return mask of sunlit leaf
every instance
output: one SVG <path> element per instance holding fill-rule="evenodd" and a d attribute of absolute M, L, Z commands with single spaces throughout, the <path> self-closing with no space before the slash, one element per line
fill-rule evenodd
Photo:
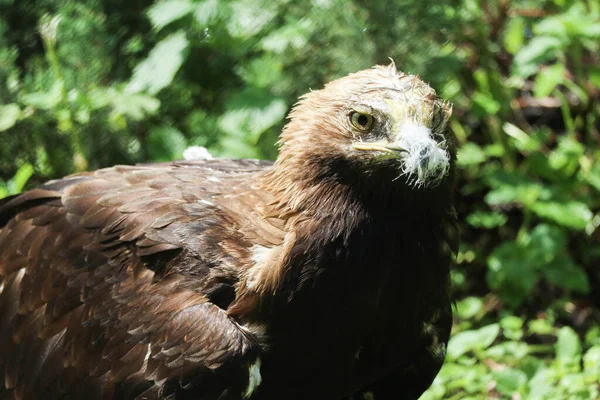
<path fill-rule="evenodd" d="M 165 26 L 189 14 L 195 9 L 195 5 L 189 0 L 164 0 L 156 3 L 149 8 L 148 15 L 153 27 L 158 30 L 162 29 Z"/>
<path fill-rule="evenodd" d="M 261 4 L 260 2 L 248 0 L 238 0 L 231 3 L 231 17 L 227 24 L 227 28 L 230 34 L 235 37 L 248 38 L 260 32 L 276 15 L 275 11 L 269 5 L 267 2 Z"/>
<path fill-rule="evenodd" d="M 543 189 L 540 184 L 523 182 L 523 183 L 513 187 L 508 185 L 499 187 L 490 191 L 485 197 L 486 203 L 493 206 L 513 203 L 520 204 L 530 204 L 535 203 L 542 193 Z"/>
<path fill-rule="evenodd" d="M 197 4 L 194 12 L 194 16 L 196 20 L 200 25 L 204 27 L 208 25 L 219 15 L 221 11 L 222 3 L 218 0 L 204 0 Z"/>
<path fill-rule="evenodd" d="M 503 335 L 507 338 L 513 340 L 520 340 L 524 334 L 522 329 L 523 325 L 523 319 L 516 316 L 511 315 L 505 317 L 500 320 L 500 325 L 503 331 Z"/>
<path fill-rule="evenodd" d="M 528 322 L 528 332 L 531 334 L 545 335 L 549 335 L 553 333 L 554 329 L 551 322 L 546 319 L 536 319 Z"/>
<path fill-rule="evenodd" d="M 280 58 L 268 53 L 261 57 L 254 59 L 248 63 L 239 67 L 238 72 L 242 78 L 250 87 L 261 88 L 268 88 L 278 84 L 282 80 L 283 62 Z"/>
<path fill-rule="evenodd" d="M 526 28 L 524 18 L 514 17 L 509 20 L 505 28 L 504 35 L 504 45 L 506 49 L 509 53 L 514 55 L 520 50 L 524 43 L 525 37 L 525 30 Z"/>
<path fill-rule="evenodd" d="M 585 378 L 582 373 L 570 373 L 561 377 L 559 382 L 559 386 L 565 389 L 566 393 L 571 394 L 582 394 L 587 392 L 586 387 Z"/>
<path fill-rule="evenodd" d="M 153 114 L 159 109 L 160 103 L 156 98 L 142 94 L 133 94 L 116 92 L 111 95 L 109 100 L 112 107 L 112 114 L 115 116 L 122 116 L 130 118 L 134 120 L 142 120 L 145 116 Z"/>
<path fill-rule="evenodd" d="M 496 388 L 498 392 L 506 396 L 511 397 L 515 393 L 519 393 L 523 390 L 528 379 L 525 373 L 519 370 L 507 367 L 506 367 L 492 373 L 497 384 Z"/>
<path fill-rule="evenodd" d="M 588 350 L 583 357 L 584 368 L 584 372 L 586 377 L 590 381 L 600 382 L 600 345 L 595 345 Z"/>
<path fill-rule="evenodd" d="M 566 68 L 564 64 L 558 63 L 547 68 L 543 69 L 540 73 L 536 75 L 534 91 L 535 96 L 539 98 L 549 96 L 557 86 L 562 83 L 565 77 Z"/>
<path fill-rule="evenodd" d="M 0 105 L 0 132 L 9 129 L 15 125 L 21 115 L 20 107 L 16 104 L 12 103 L 12 104 L 3 105 L 5 106 Z"/>
<path fill-rule="evenodd" d="M 541 143 L 533 137 L 524 132 L 524 131 L 515 125 L 508 122 L 503 124 L 503 129 L 505 133 L 515 139 L 515 144 L 518 149 L 522 151 L 534 152 L 539 150 Z"/>
<path fill-rule="evenodd" d="M 547 199 L 550 195 L 550 191 L 539 183 L 533 180 L 532 177 L 516 171 L 510 172 L 499 170 L 485 175 L 484 178 L 486 182 L 492 189 L 484 198 L 489 205 L 500 205 L 513 203 L 526 205 L 535 203 L 539 199 Z"/>
<path fill-rule="evenodd" d="M 585 229 L 593 215 L 588 206 L 584 203 L 575 201 L 571 201 L 564 203 L 553 201 L 541 201 L 530 205 L 529 208 L 541 218 L 548 219 L 568 228 L 579 230 Z"/>
<path fill-rule="evenodd" d="M 468 297 L 457 302 L 457 308 L 456 312 L 457 316 L 464 319 L 468 319 L 473 317 L 480 312 L 483 307 L 483 302 L 480 298 L 474 297 Z"/>
<path fill-rule="evenodd" d="M 503 214 L 498 212 L 492 211 L 488 212 L 482 211 L 475 211 L 467 216 L 466 221 L 472 226 L 477 228 L 492 229 L 496 227 L 504 225 L 507 221 L 507 217 Z"/>
<path fill-rule="evenodd" d="M 546 263 L 551 262 L 557 258 L 562 252 L 565 249 L 567 241 L 566 234 L 563 229 L 553 225 L 541 223 L 536 226 L 532 229 L 530 234 L 523 237 L 520 243 L 528 249 L 528 256 L 530 260 L 540 263 Z"/>
<path fill-rule="evenodd" d="M 488 348 L 485 353 L 486 357 L 488 357 L 501 362 L 506 360 L 509 356 L 512 360 L 521 360 L 528 355 L 529 347 L 526 343 L 516 340 L 503 342 Z"/>
<path fill-rule="evenodd" d="M 477 144 L 469 142 L 465 144 L 458 150 L 457 157 L 457 164 L 461 166 L 477 165 L 487 160 L 487 156 L 485 153 Z"/>
<path fill-rule="evenodd" d="M 305 44 L 314 30 L 314 27 L 312 23 L 309 19 L 304 19 L 290 24 L 286 24 L 281 28 L 271 33 L 262 40 L 261 43 L 262 48 L 270 52 L 280 53 L 289 48 L 302 48 Z"/>
<path fill-rule="evenodd" d="M 479 91 L 474 93 L 472 97 L 473 105 L 474 106 L 473 111 L 479 116 L 483 117 L 489 115 L 494 115 L 498 113 L 501 108 L 501 104 L 490 94 L 484 93 Z"/>
<path fill-rule="evenodd" d="M 580 340 L 576 332 L 570 327 L 567 326 L 560 329 L 557 334 L 556 353 L 556 358 L 559 363 L 569 365 L 578 364 L 581 358 L 581 353 L 582 353 Z"/>
<path fill-rule="evenodd" d="M 23 103 L 32 107 L 39 109 L 47 110 L 51 109 L 55 107 L 61 102 L 62 98 L 62 93 L 64 85 L 63 81 L 56 81 L 52 87 L 49 92 L 38 92 L 26 94 L 22 96 Z"/>
<path fill-rule="evenodd" d="M 152 50 L 146 59 L 144 60 L 135 68 L 133 76 L 127 87 L 127 91 L 133 93 L 137 93 L 145 91 L 151 94 L 155 94 L 169 85 L 180 68 L 187 55 L 188 40 L 187 40 L 184 32 L 176 32 L 159 42 Z"/>
<path fill-rule="evenodd" d="M 263 132 L 278 123 L 281 122 L 287 110 L 287 105 L 283 100 L 274 96 L 267 91 L 258 89 L 246 89 L 229 98 L 227 105 L 227 110 L 220 119 L 219 126 L 226 132 L 233 136 L 240 138 L 247 138 L 251 144 L 255 144 L 258 140 Z"/>
<path fill-rule="evenodd" d="M 586 346 L 591 346 L 600 345 L 600 326 L 592 326 L 586 333 L 585 338 L 585 342 Z"/>
<path fill-rule="evenodd" d="M 515 56 L 514 61 L 515 72 L 522 77 L 527 77 L 537 72 L 539 64 L 552 58 L 561 47 L 561 42 L 558 38 L 546 36 L 538 36 L 530 40 L 526 45 L 521 48 Z"/>
<path fill-rule="evenodd" d="M 571 177 L 576 172 L 580 165 L 579 158 L 585 153 L 585 147 L 578 141 L 570 137 L 564 137 L 559 140 L 558 147 L 553 151 L 552 151 L 548 157 L 548 162 L 550 166 L 562 176 L 567 177 Z"/>
<path fill-rule="evenodd" d="M 32 165 L 28 163 L 26 163 L 18 169 L 15 175 L 12 179 L 12 189 L 14 193 L 18 193 L 22 191 L 28 181 L 34 173 L 34 169 Z"/>
<path fill-rule="evenodd" d="M 555 377 L 556 373 L 552 369 L 548 368 L 540 368 L 528 383 L 529 390 L 529 394 L 528 398 L 538 400 L 546 400 L 555 390 L 554 386 L 555 386 L 556 379 Z"/>
<path fill-rule="evenodd" d="M 448 344 L 447 356 L 451 359 L 456 359 L 466 353 L 477 349 L 484 350 L 492 344 L 498 335 L 500 330 L 499 324 L 492 324 L 476 330 L 464 331 L 452 336 Z"/>

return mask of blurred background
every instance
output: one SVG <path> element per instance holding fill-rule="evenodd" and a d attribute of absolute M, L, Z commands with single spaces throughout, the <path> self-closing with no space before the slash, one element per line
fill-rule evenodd
<path fill-rule="evenodd" d="M 423 399 L 600 399 L 600 63 L 600 2 L 596 0 L 453 0 L 444 2 L 397 0 L 201 0 L 80 0 L 0 0 L 0 197 L 69 173 L 113 165 L 179 159 L 187 146 L 202 145 L 218 157 L 276 158 L 274 144 L 296 97 L 335 78 L 393 58 L 400 70 L 419 75 L 455 104 L 451 128 L 462 145 L 457 159 L 461 169 L 457 200 L 463 242 L 452 276 L 456 301 L 455 324 L 445 367 Z"/>

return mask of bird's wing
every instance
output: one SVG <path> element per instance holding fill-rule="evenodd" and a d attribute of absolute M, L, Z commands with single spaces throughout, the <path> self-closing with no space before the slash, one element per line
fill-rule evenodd
<path fill-rule="evenodd" d="M 225 301 L 236 278 L 234 245 L 229 243 L 229 254 L 218 239 L 229 231 L 229 241 L 236 241 L 235 220 L 213 202 L 214 198 L 234 189 L 242 190 L 265 165 L 252 161 L 223 161 L 156 166 L 118 167 L 78 175 L 55 181 L 0 203 L 0 395 L 12 392 L 16 398 L 61 398 L 68 390 L 70 398 L 112 398 L 161 398 L 202 389 L 203 398 L 239 398 L 248 387 L 248 367 L 257 360 L 258 348 L 247 331 L 228 316 L 218 301 Z"/>

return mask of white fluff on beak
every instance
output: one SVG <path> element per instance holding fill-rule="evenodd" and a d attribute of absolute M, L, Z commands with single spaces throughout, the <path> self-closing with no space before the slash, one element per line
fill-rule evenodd
<path fill-rule="evenodd" d="M 423 125 L 411 122 L 406 122 L 402 124 L 399 134 L 398 143 L 406 152 L 403 158 L 403 163 L 402 170 L 403 174 L 413 178 L 409 181 L 416 186 L 434 186 L 440 182 L 449 171 L 450 163 L 450 158 L 448 152 L 444 149 L 439 147 L 438 143 L 432 138 L 431 130 Z"/>

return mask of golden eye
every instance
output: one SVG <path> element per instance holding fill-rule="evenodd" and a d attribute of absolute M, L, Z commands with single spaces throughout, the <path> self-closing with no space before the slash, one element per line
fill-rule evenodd
<path fill-rule="evenodd" d="M 355 111 L 350 114 L 350 118 L 351 124 L 355 127 L 360 130 L 365 131 L 371 128 L 373 124 L 374 119 L 371 115 L 358 112 Z"/>

